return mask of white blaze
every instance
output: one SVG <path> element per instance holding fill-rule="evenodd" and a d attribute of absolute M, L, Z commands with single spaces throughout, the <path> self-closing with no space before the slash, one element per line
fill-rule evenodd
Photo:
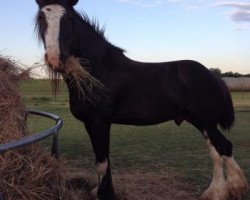
<path fill-rule="evenodd" d="M 59 57 L 60 53 L 59 42 L 60 22 L 60 21 L 62 17 L 66 11 L 62 6 L 58 5 L 48 5 L 43 8 L 42 11 L 45 14 L 46 18 L 47 26 L 47 30 L 45 34 L 45 44 L 46 52 L 48 57 L 48 61 L 52 66 L 54 68 L 59 67 L 59 63 L 60 61 Z"/>

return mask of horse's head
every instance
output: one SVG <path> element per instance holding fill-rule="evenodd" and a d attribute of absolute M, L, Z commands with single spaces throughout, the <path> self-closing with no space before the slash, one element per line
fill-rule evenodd
<path fill-rule="evenodd" d="M 73 6 L 77 4 L 78 0 L 35 0 L 39 6 L 39 11 L 37 17 L 37 23 L 38 33 L 44 44 L 45 50 L 45 58 L 52 70 L 56 71 L 60 71 L 62 64 L 69 55 L 72 33 L 71 35 L 73 23 L 72 17 L 73 15 Z"/>

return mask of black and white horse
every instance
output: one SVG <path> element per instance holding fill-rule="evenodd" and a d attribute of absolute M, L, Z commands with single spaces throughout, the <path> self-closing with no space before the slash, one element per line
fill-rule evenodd
<path fill-rule="evenodd" d="M 224 137 L 218 128 L 219 124 L 223 129 L 230 129 L 235 119 L 231 96 L 223 81 L 218 78 L 198 62 L 187 60 L 159 63 L 145 63 L 133 61 L 125 56 L 123 50 L 113 45 L 105 39 L 102 29 L 96 24 L 90 21 L 87 17 L 76 12 L 73 6 L 77 4 L 78 0 L 36 0 L 39 6 L 37 21 L 38 33 L 45 46 L 45 57 L 53 70 L 60 71 L 66 59 L 70 56 L 87 59 L 90 64 L 90 73 L 112 92 L 107 95 L 97 89 L 93 89 L 99 100 L 94 102 L 89 102 L 89 99 L 83 99 L 79 97 L 77 90 L 70 82 L 70 78 L 65 79 L 68 86 L 70 99 L 70 109 L 74 116 L 83 122 L 90 137 L 96 159 L 96 168 L 99 178 L 99 182 L 96 192 L 97 198 L 103 200 L 110 200 L 115 199 L 115 195 L 111 175 L 109 154 L 110 150 L 110 132 L 111 124 L 142 125 L 150 125 L 164 122 L 172 119 L 179 125 L 185 120 L 198 129 L 206 140 L 214 165 L 213 179 L 211 185 L 202 195 L 201 199 L 218 200 L 224 200 L 231 196 L 240 199 L 242 194 L 247 191 L 247 182 L 241 170 L 233 158 L 232 143 Z M 227 168 L 227 181 L 224 177 L 223 162 Z"/>

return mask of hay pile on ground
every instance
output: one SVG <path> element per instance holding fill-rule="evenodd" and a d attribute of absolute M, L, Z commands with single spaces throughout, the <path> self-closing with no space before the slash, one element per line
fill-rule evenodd
<path fill-rule="evenodd" d="M 17 150 L 9 151 L 0 156 L 0 195 L 6 199 L 51 199 L 49 197 L 53 195 L 49 188 L 52 185 L 58 182 L 57 164 L 53 159 L 49 157 L 39 148 L 31 146 Z M 26 126 L 26 118 L 27 114 L 26 109 L 22 101 L 18 86 L 20 78 L 29 71 L 21 70 L 17 65 L 17 63 L 11 59 L 6 57 L 0 56 L 0 143 L 5 143 L 21 139 L 27 135 Z"/>
<path fill-rule="evenodd" d="M 194 200 L 198 198 L 193 192 L 191 186 L 183 183 L 179 175 L 168 173 L 137 173 L 133 172 L 129 173 L 125 172 L 113 174 L 114 185 L 117 197 L 118 200 L 182 200 Z M 70 183 L 70 187 L 74 188 L 74 192 L 78 192 L 79 197 L 81 193 L 84 197 L 83 200 L 92 200 L 90 193 L 91 188 L 95 187 L 97 183 L 93 181 L 96 177 L 77 168 L 69 164 L 70 171 L 65 172 L 72 178 L 68 183 Z"/>
<path fill-rule="evenodd" d="M 68 190 L 65 186 L 64 179 L 62 175 L 63 173 L 62 164 L 53 158 L 38 146 L 31 146 L 33 145 L 16 150 L 9 151 L 1 155 L 0 156 L 0 199 L 27 200 L 36 200 L 40 199 L 53 200 L 59 197 L 62 199 L 77 199 L 77 197 L 70 195 Z M 26 109 L 22 101 L 18 86 L 20 78 L 29 71 L 22 71 L 13 60 L 0 55 L 0 144 L 20 139 L 27 135 L 26 126 Z"/>
<path fill-rule="evenodd" d="M 0 174 L 1 178 L 0 183 L 0 190 L 2 197 L 7 200 L 12 199 L 21 200 L 52 199 L 56 199 L 60 192 L 60 174 L 58 171 L 60 167 L 56 160 L 52 158 L 47 154 L 40 149 L 36 147 L 28 147 L 21 150 L 10 151 L 6 153 L 2 156 L 0 156 Z"/>
<path fill-rule="evenodd" d="M 118 174 L 114 176 L 114 181 L 117 186 L 116 189 L 121 200 L 143 200 L 141 199 L 150 200 L 190 200 L 194 200 L 197 198 L 192 194 L 194 193 L 190 190 L 190 186 L 185 185 L 180 179 L 179 177 L 172 174 L 155 174 L 151 173 L 141 174 L 128 174 L 124 173 L 119 175 Z"/>
<path fill-rule="evenodd" d="M 21 96 L 17 86 L 20 76 L 25 72 L 20 70 L 14 61 L 8 58 L 0 57 L 0 134 L 0 142 L 3 143 L 22 138 L 25 131 L 25 122 L 26 110 L 21 100 Z M 12 132 L 14 134 L 8 134 Z"/>

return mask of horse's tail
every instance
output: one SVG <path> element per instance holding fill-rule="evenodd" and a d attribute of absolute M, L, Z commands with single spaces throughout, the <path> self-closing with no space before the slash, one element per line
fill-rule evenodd
<path fill-rule="evenodd" d="M 222 114 L 219 120 L 219 123 L 222 129 L 223 128 L 225 130 L 229 130 L 233 125 L 235 120 L 235 116 L 233 104 L 230 92 L 224 81 L 222 81 L 223 88 L 225 96 L 225 100 L 224 107 Z"/>

